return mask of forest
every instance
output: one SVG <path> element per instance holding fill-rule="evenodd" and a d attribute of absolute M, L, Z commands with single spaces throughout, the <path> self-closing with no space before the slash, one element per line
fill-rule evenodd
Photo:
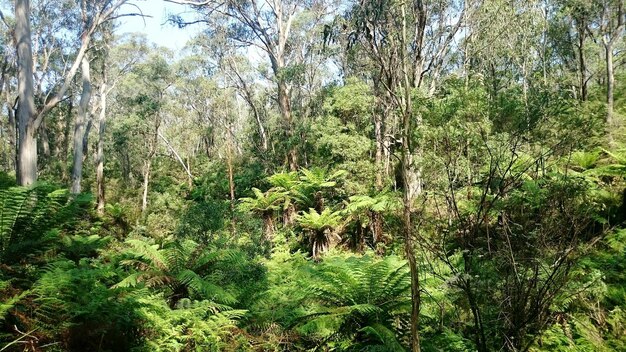
<path fill-rule="evenodd" d="M 479 351 L 537 352 L 550 351 L 626 352 L 626 0 L 0 0 L 0 352 L 25 351 Z M 144 10 L 156 5 L 170 8 L 162 20 L 164 33 L 194 33 L 180 51 L 157 45 L 146 34 L 121 32 L 122 21 L 147 19 Z"/>

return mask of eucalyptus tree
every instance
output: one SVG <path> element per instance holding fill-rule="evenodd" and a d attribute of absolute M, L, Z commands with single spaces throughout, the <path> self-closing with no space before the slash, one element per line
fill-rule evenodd
<path fill-rule="evenodd" d="M 10 20 L 0 10 L 0 16 L 2 19 L 0 26 L 4 29 L 0 35 L 0 53 L 2 58 L 0 72 L 0 106 L 6 106 L 7 118 L 6 123 L 0 123 L 1 132 L 0 137 L 2 141 L 2 159 L 3 169 L 7 172 L 14 169 L 16 136 L 15 135 L 15 112 L 14 107 L 15 103 L 13 98 L 15 87 L 14 81 L 15 71 L 15 63 L 16 55 L 10 48 L 15 47 L 14 43 L 14 39 L 10 32 L 12 25 Z"/>
<path fill-rule="evenodd" d="M 155 54 L 148 57 L 148 61 L 137 67 L 137 74 L 139 79 L 139 83 L 145 90 L 136 95 L 134 101 L 136 104 L 138 116 L 147 123 L 146 127 L 143 131 L 144 137 L 146 157 L 143 164 L 143 187 L 142 212 L 147 209 L 149 182 L 151 173 L 153 157 L 157 154 L 159 131 L 162 120 L 162 106 L 167 103 L 164 99 L 167 89 L 171 84 L 171 72 L 168 64 L 164 57 Z"/>
<path fill-rule="evenodd" d="M 270 64 L 270 77 L 274 82 L 277 92 L 277 102 L 282 119 L 282 125 L 288 150 L 286 157 L 290 170 L 298 170 L 298 154 L 292 103 L 293 78 L 298 75 L 303 63 L 301 52 L 308 43 L 303 37 L 310 35 L 329 17 L 332 1 L 316 0 L 309 2 L 289 0 L 267 0 L 225 1 L 165 0 L 173 3 L 190 5 L 198 11 L 199 19 L 191 22 L 177 16 L 173 20 L 182 26 L 200 21 L 208 23 L 210 32 L 225 27 L 228 39 L 247 48 L 251 51 L 263 54 Z"/>
<path fill-rule="evenodd" d="M 207 158 L 211 159 L 216 156 L 225 162 L 228 170 L 229 189 L 232 211 L 235 203 L 234 165 L 236 157 L 243 154 L 241 139 L 247 117 L 243 105 L 236 93 L 237 88 L 233 78 L 230 74 L 227 62 L 231 60 L 228 44 L 218 38 L 200 35 L 190 44 L 191 55 L 182 59 L 177 63 L 178 77 L 174 94 L 177 98 L 176 104 L 180 104 L 190 113 L 188 122 L 194 125 L 187 129 L 197 141 L 194 145 L 198 146 L 203 145 Z M 178 125 L 179 116 L 172 122 Z"/>
<path fill-rule="evenodd" d="M 132 35 L 112 43 L 108 56 L 107 79 L 111 85 L 107 96 L 108 132 L 102 136 L 106 142 L 106 137 L 111 138 L 111 144 L 105 144 L 105 153 L 110 152 L 111 156 L 109 163 L 113 163 L 110 170 L 117 171 L 112 177 L 118 177 L 123 180 L 125 185 L 130 185 L 135 178 L 135 174 L 141 174 L 141 172 L 135 172 L 135 165 L 141 164 L 142 160 L 138 157 L 137 148 L 135 144 L 136 140 L 132 137 L 134 132 L 141 130 L 139 122 L 134 113 L 134 105 L 130 99 L 141 91 L 134 86 L 137 76 L 138 67 L 146 62 L 152 49 L 145 36 L 137 35 Z"/>
<path fill-rule="evenodd" d="M 98 41 L 94 59 L 97 64 L 99 82 L 97 82 L 98 88 L 97 93 L 98 97 L 97 112 L 98 110 L 97 127 L 98 137 L 96 145 L 95 159 L 96 179 L 97 207 L 97 212 L 103 215 L 106 201 L 105 158 L 105 150 L 107 123 L 108 115 L 112 112 L 109 108 L 110 103 L 109 98 L 112 92 L 124 77 L 127 74 L 142 60 L 144 51 L 141 43 L 132 38 L 129 40 L 116 40 L 113 35 L 114 28 L 110 25 L 102 27 L 101 36 Z"/>
<path fill-rule="evenodd" d="M 82 91 L 80 96 L 80 100 L 78 108 L 78 113 L 75 120 L 73 142 L 73 151 L 71 185 L 70 189 L 73 194 L 77 194 L 81 192 L 81 187 L 83 163 L 83 141 L 86 137 L 88 130 L 86 126 L 88 122 L 90 110 L 90 106 L 92 94 L 91 65 L 91 61 L 88 49 L 81 59 L 81 71 Z M 87 34 L 89 25 L 92 20 L 90 17 L 88 5 L 86 1 L 81 1 L 80 7 L 81 15 L 81 31 L 83 36 Z"/>
<path fill-rule="evenodd" d="M 169 101 L 169 91 L 174 81 L 170 60 L 171 52 L 163 48 L 150 48 L 140 41 L 135 51 L 125 53 L 132 55 L 141 55 L 140 61 L 136 62 L 120 82 L 116 90 L 116 114 L 121 115 L 120 125 L 114 137 L 117 150 L 121 158 L 120 162 L 125 170 L 125 178 L 130 175 L 133 164 L 140 164 L 139 168 L 142 180 L 142 194 L 141 209 L 143 214 L 146 210 L 148 205 L 148 195 L 154 160 L 159 148 L 159 137 Z"/>
<path fill-rule="evenodd" d="M 614 101 L 615 77 L 615 64 L 614 66 L 615 46 L 619 40 L 623 40 L 625 24 L 625 9 L 626 3 L 622 0 L 601 0 L 598 5 L 600 6 L 600 14 L 597 23 L 597 34 L 600 38 L 605 52 L 606 78 L 606 94 L 607 110 L 606 121 L 610 131 L 614 123 L 613 119 Z"/>
<path fill-rule="evenodd" d="M 247 58 L 239 55 L 234 55 L 226 60 L 228 66 L 227 73 L 231 74 L 231 79 L 239 95 L 247 104 L 256 123 L 257 131 L 260 141 L 259 145 L 261 152 L 267 152 L 269 148 L 269 139 L 267 129 L 265 126 L 266 122 L 264 118 L 267 114 L 267 112 L 259 101 L 258 94 L 259 88 L 254 81 L 254 77 L 251 68 L 251 64 Z"/>
<path fill-rule="evenodd" d="M 36 77 L 41 78 L 45 73 L 51 51 L 47 51 L 48 47 L 36 48 L 41 49 L 44 54 L 41 67 L 37 66 L 34 56 L 40 50 L 33 50 L 33 41 L 31 35 L 31 7 L 30 0 L 15 0 L 15 27 L 14 31 L 17 55 L 18 79 L 18 101 L 17 120 L 19 141 L 17 148 L 17 170 L 18 182 L 22 185 L 29 185 L 37 180 L 37 163 L 38 157 L 36 133 L 42 124 L 47 113 L 60 103 L 65 97 L 89 47 L 94 34 L 101 25 L 118 17 L 118 10 L 130 0 L 88 2 L 84 9 L 89 9 L 89 19 L 85 21 L 85 25 L 79 33 L 75 47 L 75 56 L 70 60 L 71 65 L 65 68 L 62 73 L 47 82 L 48 92 L 41 101 L 35 102 L 35 89 L 43 89 L 42 79 L 35 82 L 35 70 L 39 71 Z M 62 12 L 75 9 L 69 2 L 64 2 L 65 7 L 57 5 L 52 8 Z M 70 19 L 77 19 L 67 15 L 72 13 L 66 12 L 62 14 Z M 42 35 L 41 40 L 54 39 Z"/>
<path fill-rule="evenodd" d="M 513 5 L 506 1 L 498 0 L 493 0 L 486 2 L 473 12 L 469 19 L 473 44 L 469 50 L 473 60 L 472 70 L 483 75 L 491 88 L 490 93 L 496 105 L 501 92 L 512 87 L 521 87 L 522 97 L 527 103 L 530 88 L 533 84 L 537 72 L 545 81 L 546 69 L 545 65 L 551 61 L 547 56 L 545 35 L 549 29 L 546 14 L 547 9 L 543 1 L 515 1 Z"/>
<path fill-rule="evenodd" d="M 580 101 L 588 101 L 590 74 L 589 59 L 586 48 L 587 43 L 591 36 L 591 29 L 593 18 L 593 4 L 589 2 L 580 0 L 566 0 L 562 5 L 564 12 L 570 17 L 574 31 L 573 40 L 574 38 L 575 55 L 578 60 L 578 80 L 579 92 L 578 97 Z"/>
<path fill-rule="evenodd" d="M 411 320 L 411 351 L 420 351 L 419 331 L 420 289 L 418 268 L 414 251 L 414 229 L 412 218 L 416 210 L 416 202 L 423 189 L 420 161 L 421 149 L 420 142 L 416 138 L 422 123 L 420 111 L 414 107 L 416 91 L 422 91 L 421 96 L 430 97 L 436 90 L 440 75 L 450 69 L 448 64 L 451 53 L 455 45 L 457 34 L 464 21 L 466 8 L 463 1 L 448 1 L 433 3 L 419 0 L 409 4 L 401 1 L 365 1 L 354 5 L 349 11 L 350 24 L 347 34 L 352 45 L 360 46 L 374 63 L 373 79 L 379 88 L 376 93 L 382 96 L 381 101 L 389 107 L 389 111 L 394 118 L 393 124 L 397 124 L 399 148 L 399 159 L 403 193 L 403 219 L 405 250 L 411 274 L 412 309 Z"/>

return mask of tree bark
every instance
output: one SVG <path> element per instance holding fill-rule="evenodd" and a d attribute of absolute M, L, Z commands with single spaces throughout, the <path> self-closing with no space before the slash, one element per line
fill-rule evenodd
<path fill-rule="evenodd" d="M 41 125 L 38 132 L 39 132 L 39 136 L 41 144 L 41 150 L 44 157 L 42 162 L 44 169 L 47 159 L 49 159 L 51 151 L 50 150 L 50 139 L 48 133 L 48 128 L 46 125 L 45 120 Z"/>
<path fill-rule="evenodd" d="M 63 132 L 62 155 L 63 164 L 61 177 L 63 181 L 68 181 L 69 177 L 67 168 L 70 146 L 70 138 L 71 130 L 72 118 L 74 107 L 72 100 L 73 99 L 69 99 L 67 110 L 65 115 Z"/>
<path fill-rule="evenodd" d="M 609 139 L 612 143 L 613 118 L 614 102 L 614 89 L 615 79 L 614 74 L 613 51 L 615 40 L 622 38 L 624 26 L 624 2 L 622 0 L 617 3 L 616 13 L 614 13 L 615 18 L 614 27 L 610 26 L 612 22 L 611 18 L 612 12 L 609 4 L 605 4 L 603 19 L 605 15 L 609 24 L 602 23 L 600 27 L 603 32 L 602 37 L 602 43 L 605 50 L 606 72 L 606 82 L 607 96 L 606 94 L 607 108 L 606 122 L 609 130 Z"/>
<path fill-rule="evenodd" d="M 148 202 L 148 196 L 149 182 L 151 170 L 151 158 L 148 159 L 148 160 L 144 162 L 144 174 L 143 187 L 142 206 L 141 210 L 142 214 L 144 214 L 147 208 Z"/>
<path fill-rule="evenodd" d="M 28 186 L 34 183 L 37 179 L 37 142 L 35 136 L 35 129 L 34 121 L 35 115 L 33 69 L 33 63 L 30 18 L 30 0 L 16 0 L 15 5 L 15 38 L 17 49 L 18 83 L 18 109 L 17 113 L 18 135 L 18 152 L 16 169 L 17 181 L 20 186 Z"/>
<path fill-rule="evenodd" d="M 298 167 L 297 145 L 294 140 L 295 134 L 292 117 L 292 113 L 287 85 L 280 76 L 278 79 L 278 99 L 279 107 L 283 121 L 285 125 L 287 134 L 287 141 L 288 151 L 287 160 L 291 171 L 297 171 Z"/>
<path fill-rule="evenodd" d="M 383 155 L 384 144 L 383 125 L 383 117 L 377 112 L 374 118 L 375 129 L 376 149 L 375 159 L 376 171 L 376 187 L 377 191 L 381 191 L 383 188 L 383 174 L 384 170 Z"/>
<path fill-rule="evenodd" d="M 6 89 L 5 90 L 5 98 L 7 107 L 8 121 L 9 130 L 7 135 L 11 151 L 10 150 L 9 156 L 11 154 L 10 161 L 7 165 L 7 169 L 10 170 L 17 168 L 17 133 L 16 112 L 14 108 L 14 103 L 9 93 L 9 87 L 10 89 L 9 81 L 5 80 Z"/>
<path fill-rule="evenodd" d="M 100 109 L 98 123 L 98 136 L 96 160 L 96 172 L 97 194 L 97 210 L 98 214 L 103 215 L 104 213 L 106 199 L 105 194 L 104 155 L 104 142 L 106 127 L 106 115 L 108 84 L 106 68 L 106 63 L 103 66 L 103 81 L 100 90 Z"/>
<path fill-rule="evenodd" d="M 143 215 L 147 209 L 148 201 L 148 195 L 150 175 L 151 173 L 152 159 L 156 153 L 158 140 L 159 131 L 160 123 L 160 117 L 158 115 L 154 116 L 155 120 L 154 133 L 151 137 L 148 154 L 146 159 L 144 162 L 144 174 L 143 187 L 142 206 L 141 211 Z"/>
<path fill-rule="evenodd" d="M 89 106 L 91 98 L 91 83 L 89 58 L 87 54 L 85 54 L 81 62 L 82 80 L 82 91 L 77 115 L 74 128 L 73 147 L 73 157 L 71 194 L 77 194 L 81 192 L 81 187 L 83 164 L 83 140 L 85 136 L 86 128 L 86 124 L 89 112 Z"/>
<path fill-rule="evenodd" d="M 586 59 L 584 51 L 585 33 L 586 26 L 583 19 L 576 19 L 576 26 L 578 34 L 578 45 L 577 47 L 579 63 L 579 67 L 580 101 L 587 101 L 588 94 L 587 79 L 586 70 L 587 72 L 586 63 Z"/>
<path fill-rule="evenodd" d="M 232 158 L 233 151 L 232 150 L 232 144 L 229 139 L 228 145 L 227 156 L 228 177 L 229 181 L 230 203 L 231 212 L 234 214 L 235 208 L 235 193 L 234 174 Z"/>
<path fill-rule="evenodd" d="M 270 243 L 273 239 L 273 235 L 275 230 L 273 219 L 273 212 L 269 211 L 264 214 L 263 213 L 264 231 L 264 236 L 266 241 Z"/>
<path fill-rule="evenodd" d="M 230 199 L 231 221 L 231 234 L 234 236 L 236 233 L 235 203 L 236 202 L 235 193 L 234 173 L 233 162 L 233 138 L 232 123 L 229 127 L 227 142 L 227 163 L 228 173 L 229 189 Z"/>
<path fill-rule="evenodd" d="M 416 44 L 417 52 L 413 77 L 411 77 L 406 51 L 407 43 L 406 12 L 404 2 L 401 6 L 402 21 L 401 44 L 401 56 L 403 75 L 403 89 L 402 126 L 401 164 L 404 187 L 403 188 L 403 216 L 405 251 L 409 267 L 411 282 L 412 307 L 411 314 L 411 337 L 410 344 L 412 352 L 420 352 L 421 348 L 419 332 L 419 317 L 421 305 L 419 271 L 414 250 L 412 216 L 414 202 L 421 189 L 421 182 L 419 174 L 415 172 L 411 145 L 412 123 L 412 104 L 411 91 L 413 87 L 419 87 L 421 82 L 423 58 L 421 52 L 423 36 L 426 21 L 424 7 L 422 1 L 418 0 L 416 6 L 418 20 Z"/>
<path fill-rule="evenodd" d="M 85 160 L 87 158 L 89 147 L 89 135 L 91 130 L 93 126 L 93 122 L 92 117 L 95 113 L 97 109 L 93 109 L 88 115 L 84 133 L 83 136 L 82 145 L 83 153 L 82 151 L 83 159 L 83 165 Z"/>
<path fill-rule="evenodd" d="M 613 53 L 613 49 L 612 40 L 604 44 L 605 49 L 606 67 L 606 71 L 607 79 L 606 83 L 607 87 L 607 98 L 606 96 L 607 104 L 607 111 L 606 122 L 610 131 L 613 125 L 614 96 L 614 80 L 615 82 L 614 74 Z"/>

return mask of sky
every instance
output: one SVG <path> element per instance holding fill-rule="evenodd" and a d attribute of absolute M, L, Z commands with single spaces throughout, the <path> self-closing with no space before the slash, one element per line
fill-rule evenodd
<path fill-rule="evenodd" d="M 181 29 L 166 22 L 168 13 L 183 13 L 191 10 L 186 6 L 168 3 L 162 0 L 147 0 L 134 2 L 141 10 L 143 14 L 150 17 L 141 18 L 136 16 L 132 17 L 124 17 L 120 19 L 120 26 L 118 30 L 118 34 L 138 32 L 146 34 L 147 38 L 158 45 L 166 47 L 176 51 L 182 49 L 186 42 L 196 33 L 200 30 L 200 25 L 193 25 L 189 27 Z M 122 7 L 122 13 L 138 12 L 136 7 L 126 5 Z"/>

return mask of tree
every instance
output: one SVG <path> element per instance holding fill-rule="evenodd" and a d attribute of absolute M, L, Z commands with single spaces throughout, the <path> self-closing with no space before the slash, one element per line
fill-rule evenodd
<path fill-rule="evenodd" d="M 230 39 L 242 45 L 249 46 L 260 50 L 267 55 L 270 65 L 277 91 L 277 101 L 283 124 L 288 150 L 286 158 L 291 171 L 296 171 L 298 167 L 298 152 L 291 98 L 293 86 L 290 82 L 297 71 L 301 62 L 298 58 L 298 46 L 305 44 L 301 42 L 302 36 L 319 25 L 323 21 L 328 5 L 325 0 L 315 1 L 306 5 L 298 1 L 282 0 L 267 2 L 256 0 L 242 2 L 234 1 L 221 2 L 215 1 L 165 0 L 174 3 L 192 6 L 202 13 L 207 13 L 199 20 L 214 26 L 222 26 L 227 29 L 227 34 Z M 301 28 L 295 27 L 298 22 L 303 20 L 307 16 L 311 22 Z M 179 17 L 175 17 L 174 21 L 182 26 L 191 23 Z"/>
<path fill-rule="evenodd" d="M 377 244 L 386 242 L 383 232 L 383 221 L 385 214 L 392 213 L 400 209 L 401 205 L 400 199 L 392 194 L 388 193 L 381 193 L 373 196 L 361 195 L 351 196 L 345 210 L 350 220 L 355 222 L 359 232 L 366 228 L 370 231 L 372 238 L 372 247 L 378 251 Z M 361 244 L 365 239 L 362 233 L 356 242 Z"/>
<path fill-rule="evenodd" d="M 610 130 L 614 123 L 613 119 L 614 101 L 615 76 L 614 69 L 614 47 L 617 40 L 623 37 L 625 21 L 624 16 L 624 9 L 625 5 L 623 0 L 603 0 L 601 3 L 601 13 L 599 21 L 599 33 L 605 52 L 606 76 L 606 92 L 607 110 L 606 121 Z"/>
<path fill-rule="evenodd" d="M 17 118 L 19 142 L 18 146 L 17 167 L 18 182 L 22 185 L 31 185 L 37 178 L 37 149 L 35 133 L 38 126 L 34 101 L 33 66 L 30 19 L 30 0 L 16 0 L 15 7 L 15 16 L 16 20 L 15 35 L 15 41 L 17 46 L 18 66 L 18 95 L 19 93 Z"/>
<path fill-rule="evenodd" d="M 37 161 L 38 157 L 36 133 L 41 125 L 46 114 L 56 106 L 62 100 L 79 68 L 88 49 L 93 35 L 102 24 L 115 18 L 116 11 L 129 0 L 118 0 L 114 2 L 106 1 L 94 4 L 92 8 L 93 14 L 91 20 L 81 33 L 80 44 L 75 57 L 71 66 L 65 73 L 55 92 L 45 101 L 41 107 L 36 107 L 34 99 L 33 58 L 30 17 L 31 11 L 29 0 L 16 0 L 15 5 L 15 41 L 17 46 L 18 78 L 18 136 L 19 140 L 17 156 L 17 169 L 18 181 L 20 185 L 29 185 L 37 181 Z"/>
<path fill-rule="evenodd" d="M 311 254 L 313 259 L 318 260 L 330 249 L 334 238 L 339 237 L 333 231 L 341 225 L 341 216 L 339 212 L 336 212 L 329 208 L 327 208 L 318 213 L 315 209 L 311 208 L 308 213 L 304 212 L 296 217 L 297 222 L 302 228 L 310 231 L 309 243 Z"/>
<path fill-rule="evenodd" d="M 98 92 L 98 139 L 96 145 L 95 161 L 96 179 L 97 207 L 98 213 L 102 215 L 104 212 L 106 201 L 105 157 L 105 153 L 107 129 L 107 118 L 110 113 L 109 106 L 110 103 L 109 98 L 112 92 L 123 79 L 124 76 L 132 71 L 136 65 L 144 59 L 146 49 L 141 42 L 134 38 L 126 42 L 115 42 L 112 36 L 112 26 L 106 26 L 101 29 L 102 36 L 98 42 L 100 49 L 96 53 L 94 60 L 101 66 L 98 75 L 100 78 Z"/>
<path fill-rule="evenodd" d="M 460 10 L 455 10 L 455 2 L 451 1 L 435 5 L 419 0 L 408 6 L 405 2 L 371 1 L 361 2 L 351 9 L 350 18 L 353 24 L 349 28 L 349 36 L 353 37 L 354 44 L 362 45 L 376 67 L 373 77 L 379 87 L 378 94 L 383 95 L 380 99 L 397 120 L 397 129 L 399 136 L 399 165 L 403 195 L 403 220 L 405 248 L 412 279 L 413 311 L 412 316 L 411 351 L 420 351 L 419 333 L 418 329 L 420 300 L 419 274 L 414 251 L 414 232 L 412 217 L 416 209 L 416 202 L 422 191 L 422 180 L 420 163 L 421 148 L 415 132 L 421 128 L 422 118 L 419 111 L 414 108 L 415 91 L 421 88 L 426 80 L 426 75 L 430 73 L 430 86 L 426 95 L 431 96 L 435 93 L 439 77 L 450 54 L 451 47 L 465 16 L 465 5 Z"/>
<path fill-rule="evenodd" d="M 90 118 L 89 114 L 92 92 L 91 71 L 91 66 L 89 53 L 85 52 L 81 60 L 82 90 L 78 110 L 78 114 L 75 121 L 73 144 L 73 157 L 71 181 L 71 193 L 76 194 L 81 193 L 81 186 L 83 163 L 83 141 L 86 137 L 86 126 Z M 81 4 L 82 28 L 81 28 L 83 35 L 87 35 L 89 23 L 92 19 L 89 16 L 86 2 L 82 0 Z"/>
<path fill-rule="evenodd" d="M 280 209 L 282 204 L 287 196 L 285 192 L 271 190 L 264 193 L 257 188 L 253 188 L 254 197 L 247 197 L 241 198 L 239 208 L 245 211 L 251 211 L 262 216 L 263 220 L 263 232 L 267 241 L 271 241 L 275 230 L 274 219 L 276 211 Z"/>

